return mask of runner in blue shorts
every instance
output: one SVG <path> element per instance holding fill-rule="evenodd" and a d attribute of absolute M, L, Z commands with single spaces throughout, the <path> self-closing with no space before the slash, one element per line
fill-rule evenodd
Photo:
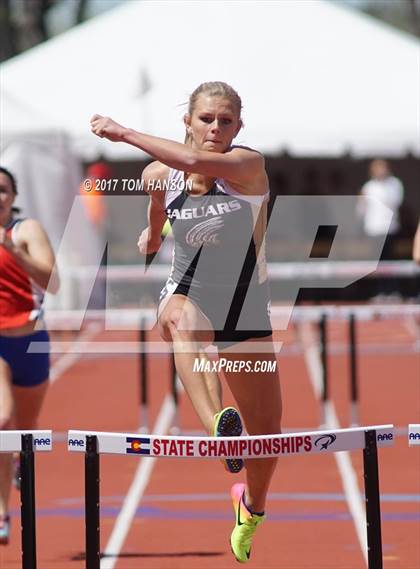
<path fill-rule="evenodd" d="M 17 192 L 15 177 L 6 168 L 0 168 L 0 394 L 0 430 L 16 429 L 21 430 L 36 430 L 38 416 L 47 390 L 49 373 L 48 333 L 43 329 L 40 321 L 44 291 L 57 292 L 59 284 L 55 266 L 54 254 L 44 229 L 36 220 L 16 217 L 18 211 L 13 205 Z M 7 544 L 9 540 L 10 526 L 8 506 L 13 470 L 12 454 L 0 454 L 0 544 Z M 43 353 L 27 352 L 33 342 L 42 342 Z M 19 472 L 15 471 L 15 482 L 19 483 Z"/>

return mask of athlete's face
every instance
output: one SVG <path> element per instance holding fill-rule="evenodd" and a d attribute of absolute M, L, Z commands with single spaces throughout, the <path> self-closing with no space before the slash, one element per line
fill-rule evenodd
<path fill-rule="evenodd" d="M 5 225 L 9 221 L 11 213 L 12 206 L 15 199 L 15 194 L 14 194 L 11 182 L 8 176 L 3 173 L 0 173 L 0 225 Z"/>
<path fill-rule="evenodd" d="M 208 96 L 201 94 L 197 99 L 192 115 L 187 114 L 184 119 L 186 127 L 192 141 L 193 148 L 215 152 L 225 152 L 240 129 L 242 125 L 238 111 L 229 99 L 217 96 Z"/>

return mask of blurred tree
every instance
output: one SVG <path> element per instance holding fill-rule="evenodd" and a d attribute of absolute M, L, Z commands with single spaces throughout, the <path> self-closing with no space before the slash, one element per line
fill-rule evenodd
<path fill-rule="evenodd" d="M 1 48 L 0 57 L 2 61 L 38 44 L 48 38 L 45 22 L 46 12 L 57 0 L 0 0 L 0 44 Z"/>
<path fill-rule="evenodd" d="M 3 61 L 17 53 L 15 34 L 15 29 L 11 21 L 11 11 L 10 0 L 0 0 L 0 61 Z"/>
<path fill-rule="evenodd" d="M 86 11 L 88 3 L 89 0 L 78 0 L 78 5 L 76 13 L 76 24 L 82 23 L 86 18 Z"/>
<path fill-rule="evenodd" d="M 7 59 L 29 48 L 34 46 L 48 38 L 46 22 L 48 11 L 53 5 L 71 4 L 71 11 L 70 26 L 78 24 L 89 18 L 114 7 L 125 0 L 105 0 L 101 3 L 90 0 L 0 0 L 0 61 Z M 356 9 L 361 10 L 398 28 L 420 37 L 420 0 L 331 0 L 339 4 L 346 4 Z"/>
<path fill-rule="evenodd" d="M 412 19 L 416 35 L 420 38 L 420 0 L 409 0 L 410 8 L 412 16 Z"/>
<path fill-rule="evenodd" d="M 59 4 L 64 0 L 0 0 L 0 61 L 3 61 L 28 49 L 48 39 L 46 20 L 49 9 L 55 4 Z M 87 11 L 90 0 L 75 0 L 72 3 L 74 7 L 72 25 L 78 24 L 87 19 Z"/>
<path fill-rule="evenodd" d="M 351 6 L 404 31 L 420 37 L 420 0 L 333 0 L 339 4 L 343 2 Z"/>
<path fill-rule="evenodd" d="M 55 0 L 20 0 L 12 3 L 13 10 L 12 15 L 17 31 L 17 45 L 19 52 L 23 51 L 34 46 L 48 38 L 45 23 L 45 15 L 49 8 L 54 4 Z"/>

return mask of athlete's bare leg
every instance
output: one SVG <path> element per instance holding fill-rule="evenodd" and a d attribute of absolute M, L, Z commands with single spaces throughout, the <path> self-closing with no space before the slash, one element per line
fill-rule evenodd
<path fill-rule="evenodd" d="M 213 371 L 204 371 L 203 375 L 206 383 L 210 398 L 218 412 L 222 409 L 222 399 L 223 395 L 222 390 L 222 385 L 219 377 L 217 373 Z M 206 362 L 211 361 L 204 350 L 200 350 L 199 355 L 200 360 Z"/>
<path fill-rule="evenodd" d="M 47 380 L 37 386 L 27 387 L 13 386 L 12 388 L 15 405 L 14 416 L 14 425 L 17 430 L 33 430 L 38 428 L 38 419 L 45 396 L 49 386 L 49 382 Z"/>
<path fill-rule="evenodd" d="M 173 344 L 176 369 L 195 410 L 208 433 L 213 434 L 214 415 L 221 410 L 220 395 L 221 391 L 219 378 L 215 375 L 206 376 L 203 372 L 194 371 L 194 363 L 203 353 L 201 347 L 212 342 L 213 334 L 210 324 L 198 308 L 183 295 L 174 294 L 160 307 L 158 321 L 159 329 L 162 337 Z"/>
<path fill-rule="evenodd" d="M 277 367 L 275 371 L 259 372 L 224 372 L 228 384 L 237 403 L 249 435 L 276 434 L 281 433 L 281 416 L 282 410 L 280 385 Z M 246 503 L 253 512 L 264 512 L 266 498 L 270 482 L 276 466 L 278 459 L 274 458 L 256 459 L 245 460 L 247 484 Z M 252 361 L 252 368 L 256 360 L 266 360 L 274 363 L 276 359 L 272 342 L 272 336 L 240 343 L 243 352 L 230 352 L 226 350 L 219 353 L 229 360 L 236 361 Z M 273 351 L 254 353 L 247 352 L 246 342 L 253 342 L 254 347 L 259 340 L 265 342 L 265 346 L 271 346 Z"/>

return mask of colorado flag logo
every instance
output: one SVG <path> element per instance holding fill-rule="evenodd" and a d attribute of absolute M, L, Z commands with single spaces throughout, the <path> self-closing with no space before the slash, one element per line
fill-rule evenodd
<path fill-rule="evenodd" d="M 131 454 L 150 455 L 150 438 L 136 437 L 126 437 L 126 441 L 127 445 L 126 452 L 127 454 Z"/>

